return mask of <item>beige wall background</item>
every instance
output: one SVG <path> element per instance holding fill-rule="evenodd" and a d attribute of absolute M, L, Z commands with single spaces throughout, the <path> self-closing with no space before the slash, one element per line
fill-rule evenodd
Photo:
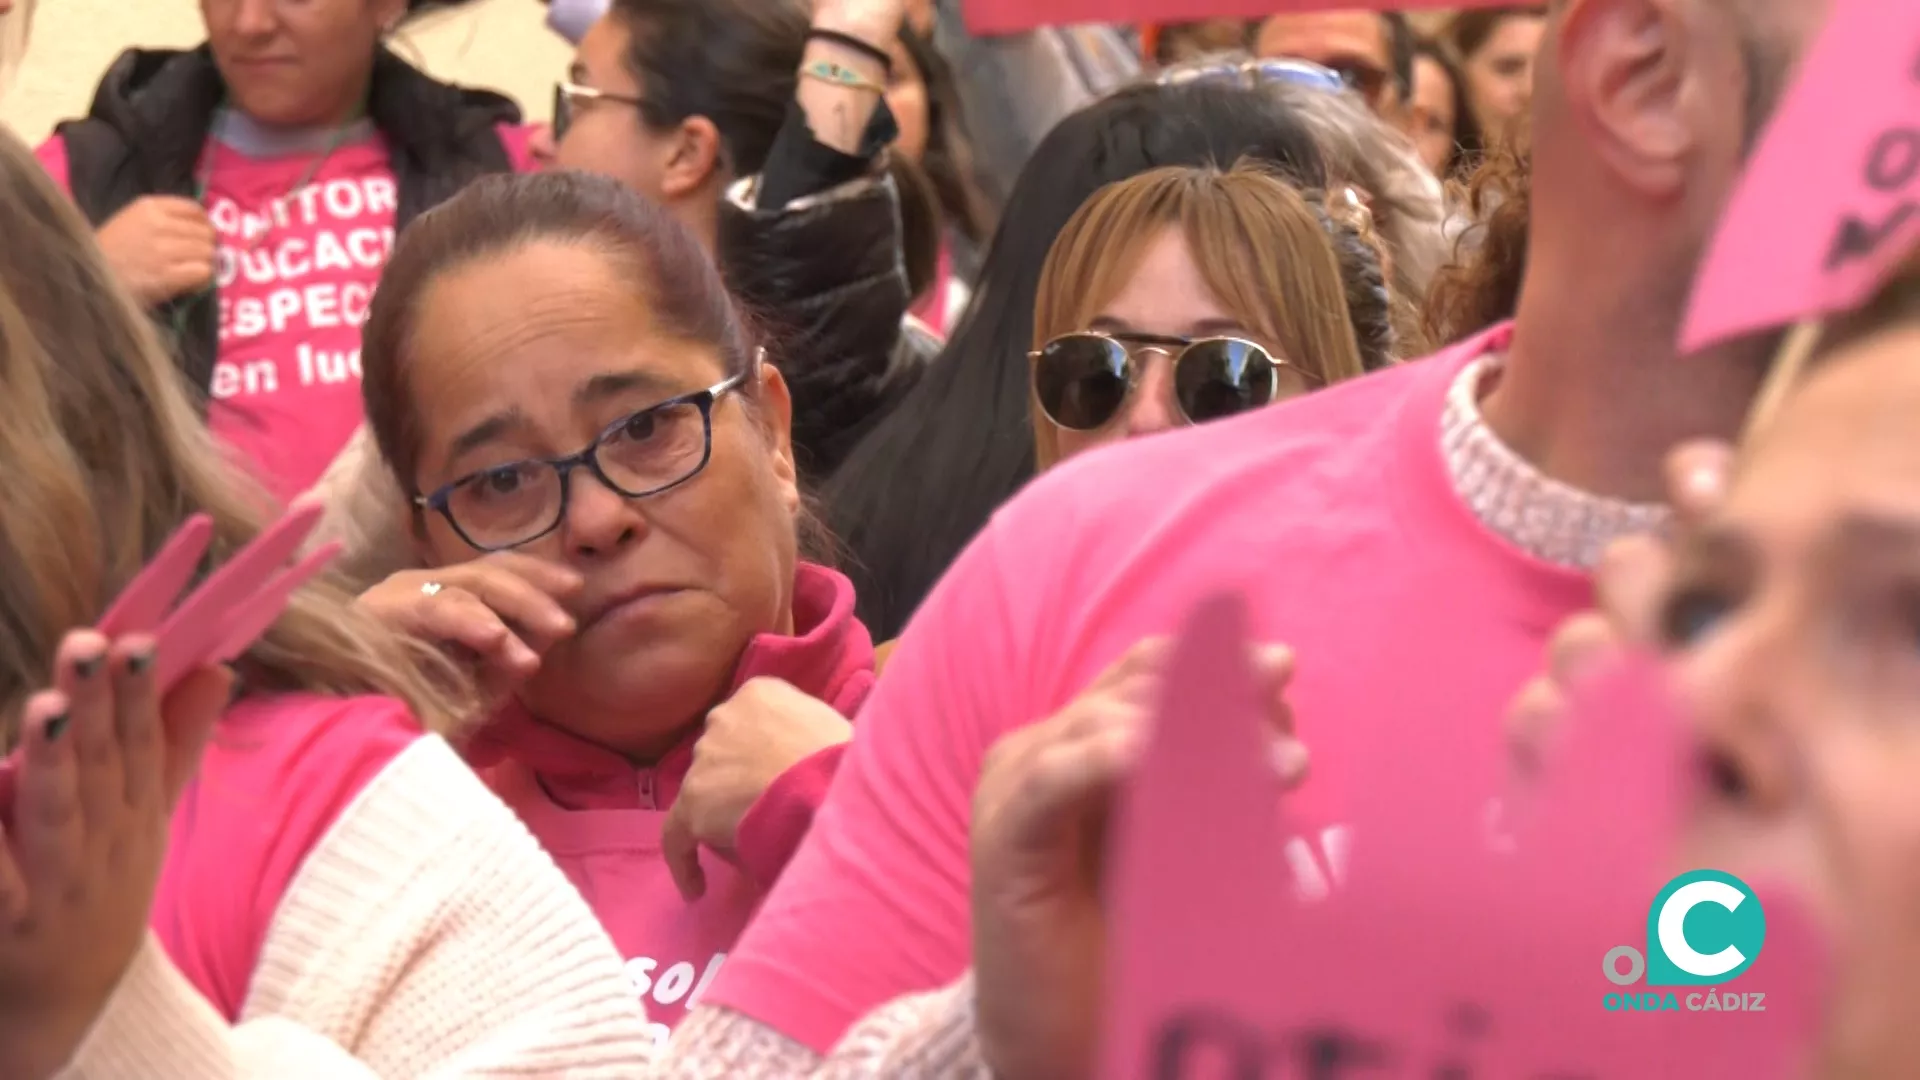
<path fill-rule="evenodd" d="M 84 115 L 100 75 L 118 53 L 129 46 L 180 47 L 195 45 L 204 38 L 197 0 L 37 0 L 26 57 L 8 85 L 0 89 L 0 121 L 31 143 L 44 138 L 59 120 Z M 537 0 L 476 0 L 459 10 L 424 17 L 395 36 L 394 49 L 438 78 L 498 90 L 516 99 L 532 120 L 549 120 L 553 83 L 563 76 L 572 48 L 544 26 L 546 7 Z"/>

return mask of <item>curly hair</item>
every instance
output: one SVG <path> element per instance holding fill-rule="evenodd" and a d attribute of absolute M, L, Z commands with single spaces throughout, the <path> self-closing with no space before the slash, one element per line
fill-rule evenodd
<path fill-rule="evenodd" d="M 1437 348 L 1474 334 L 1514 315 L 1525 271 L 1529 232 L 1530 152 L 1523 136 L 1499 143 L 1488 152 L 1465 186 L 1455 185 L 1456 193 L 1471 222 L 1456 240 L 1453 260 L 1436 275 L 1422 313 L 1422 324 L 1430 344 Z"/>

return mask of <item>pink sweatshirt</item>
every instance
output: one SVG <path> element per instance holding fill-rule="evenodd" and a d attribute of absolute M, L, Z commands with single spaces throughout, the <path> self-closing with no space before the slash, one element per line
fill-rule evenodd
<path fill-rule="evenodd" d="M 169 846 L 150 924 L 178 969 L 229 1022 L 238 1019 L 271 922 L 295 875 L 352 800 L 422 734 L 416 719 L 400 701 L 381 697 L 337 698 L 306 695 L 246 698 L 228 712 L 173 816 Z"/>
<path fill-rule="evenodd" d="M 1299 671 L 1290 693 L 1300 734 L 1314 753 L 1313 771 L 1294 805 L 1305 826 L 1287 844 L 1298 887 L 1311 897 L 1337 883 L 1351 839 L 1341 810 L 1357 778 L 1342 767 L 1357 741 L 1394 738 L 1400 724 L 1448 724 L 1458 753 L 1431 766 L 1484 782 L 1491 794 L 1503 773 L 1499 718 L 1510 695 L 1536 667 L 1551 628 L 1591 599 L 1586 576 L 1540 562 L 1487 531 L 1454 492 L 1441 449 L 1441 414 L 1449 383 L 1473 357 L 1504 344 L 1504 329 L 1464 343 L 1442 354 L 1237 419 L 1134 441 L 1073 460 L 1043 476 L 1001 511 L 934 590 L 894 652 L 810 835 L 704 1000 L 739 1010 L 821 1051 L 878 1002 L 952 981 L 969 965 L 969 805 L 984 753 L 1003 733 L 1050 716 L 1140 638 L 1172 632 L 1199 595 L 1237 588 L 1250 599 L 1258 638 L 1295 647 Z"/>
<path fill-rule="evenodd" d="M 719 973 L 736 939 L 804 836 L 841 756 L 839 747 L 824 750 L 788 769 L 750 809 L 738 832 L 742 869 L 703 851 L 707 893 L 691 905 L 679 895 L 660 853 L 661 826 L 690 764 L 696 733 L 654 767 L 636 767 L 620 755 L 541 722 L 516 705 L 502 712 L 477 736 L 467 757 L 498 794 L 514 809 L 585 897 L 618 946 L 634 989 L 642 998 L 658 1045 Z M 803 563 L 796 575 L 793 636 L 762 634 L 751 642 L 737 666 L 733 687 L 759 675 L 781 678 L 852 717 L 873 685 L 873 647 L 868 633 L 855 616 L 852 586 L 842 574 Z"/>
<path fill-rule="evenodd" d="M 219 353 L 211 376 L 208 426 L 279 499 L 287 500 L 313 486 L 362 421 L 360 327 L 393 243 L 398 190 L 384 139 L 376 135 L 335 149 L 314 172 L 314 154 L 253 158 L 213 138 L 206 145 L 204 205 L 218 235 L 216 294 L 219 311 Z M 56 134 L 36 151 L 50 175 L 66 188 L 69 178 L 66 144 Z M 528 128 L 502 126 L 499 133 L 516 170 L 531 168 Z"/>

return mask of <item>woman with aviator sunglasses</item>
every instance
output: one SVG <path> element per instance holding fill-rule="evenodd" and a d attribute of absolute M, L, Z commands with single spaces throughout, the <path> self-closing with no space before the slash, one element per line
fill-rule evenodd
<path fill-rule="evenodd" d="M 1363 367 L 1344 291 L 1342 269 L 1329 233 L 1339 228 L 1311 201 L 1271 174 L 1244 164 L 1226 172 L 1205 168 L 1161 168 L 1101 189 L 1075 214 L 1054 244 L 1042 271 L 1035 309 L 1035 350 L 1031 353 L 1036 463 L 1041 469 L 1097 445 L 1184 424 L 1212 421 L 1256 409 L 1362 373 Z"/>

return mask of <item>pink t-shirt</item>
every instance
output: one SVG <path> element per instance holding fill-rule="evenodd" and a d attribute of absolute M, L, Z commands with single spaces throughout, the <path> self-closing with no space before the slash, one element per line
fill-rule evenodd
<path fill-rule="evenodd" d="M 349 804 L 422 732 L 406 705 L 385 697 L 334 698 L 308 694 L 247 698 L 226 713 L 195 777 L 176 808 L 150 925 L 187 979 L 230 1021 L 239 1017 L 271 920 L 295 874 Z"/>
<path fill-rule="evenodd" d="M 286 500 L 305 491 L 318 479 L 362 421 L 360 327 L 394 241 L 398 191 L 384 138 L 377 135 L 336 148 L 316 168 L 312 153 L 253 158 L 215 139 L 208 142 L 203 203 L 219 237 L 216 278 L 220 346 L 210 381 L 209 427 L 277 497 Z M 65 142 L 56 134 L 36 151 L 46 170 L 65 188 L 69 182 Z M 504 125 L 499 132 L 515 169 L 531 168 L 528 128 Z"/>
<path fill-rule="evenodd" d="M 625 960 L 630 983 L 645 1005 L 653 1037 L 664 1050 L 671 1031 L 722 969 L 737 938 L 802 837 L 841 757 L 837 748 L 816 753 L 788 770 L 756 802 L 738 828 L 740 867 L 701 851 L 707 892 L 691 904 L 679 894 L 661 853 L 663 823 L 690 765 L 697 733 L 653 766 L 636 766 L 619 754 L 534 718 L 518 705 L 508 705 L 477 737 L 467 755 L 480 774 L 522 820 L 586 899 Z M 780 678 L 852 716 L 874 683 L 871 637 L 855 616 L 852 586 L 842 574 L 804 563 L 796 571 L 793 635 L 760 634 L 747 647 L 735 671 L 734 689 L 757 675 Z"/>
<path fill-rule="evenodd" d="M 1299 672 L 1290 692 L 1300 734 L 1314 754 L 1312 774 L 1289 807 L 1306 824 L 1286 845 L 1299 887 L 1309 896 L 1337 885 L 1352 839 L 1341 810 L 1357 778 L 1343 769 L 1349 745 L 1393 737 L 1403 724 L 1447 724 L 1459 753 L 1431 765 L 1495 789 L 1503 773 L 1499 719 L 1510 695 L 1537 666 L 1544 640 L 1561 618 L 1591 600 L 1586 577 L 1536 561 L 1486 530 L 1454 493 L 1441 450 L 1441 419 L 1447 386 L 1470 358 L 1504 342 L 1497 332 L 1433 357 L 1244 417 L 1123 444 L 1069 462 L 1039 479 L 1003 509 L 949 571 L 911 623 L 860 719 L 858 733 L 810 833 L 705 1000 L 739 1010 L 824 1053 L 859 1015 L 900 994 L 945 985 L 969 965 L 969 807 L 984 753 L 1002 734 L 1052 715 L 1138 639 L 1174 631 L 1199 596 L 1232 588 L 1249 597 L 1257 638 L 1295 647 Z"/>

